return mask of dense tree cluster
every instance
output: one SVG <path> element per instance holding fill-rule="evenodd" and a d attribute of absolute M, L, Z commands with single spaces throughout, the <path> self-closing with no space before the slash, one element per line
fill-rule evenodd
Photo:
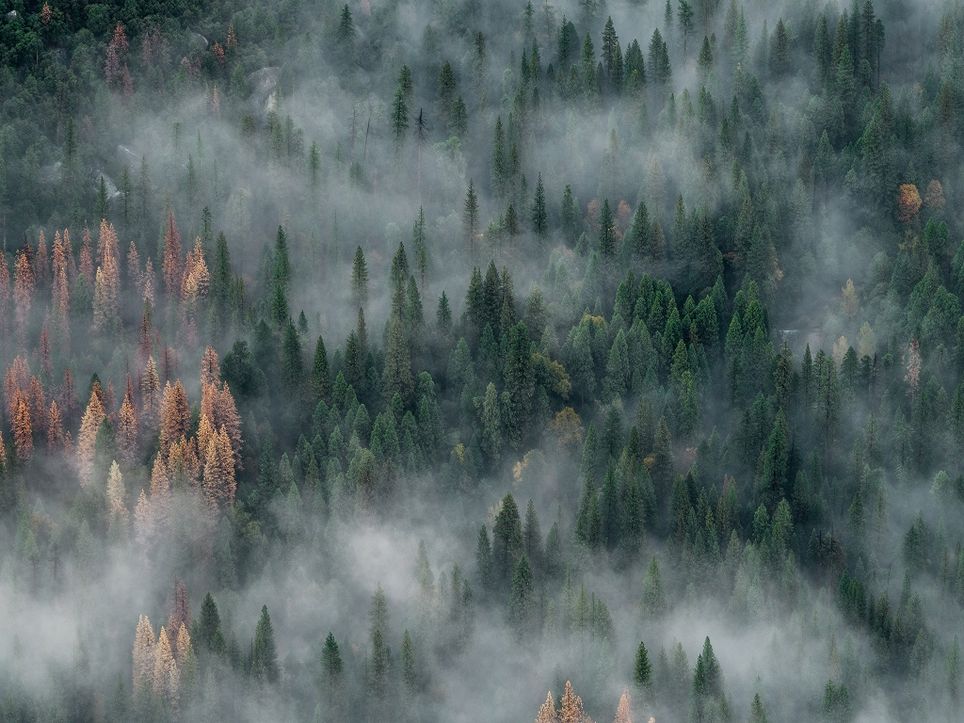
<path fill-rule="evenodd" d="M 20 611 L 73 609 L 76 653 L 0 671 L 0 719 L 521 720 L 538 709 L 536 723 L 586 723 L 591 715 L 633 720 L 753 721 L 927 715 L 951 719 L 961 703 L 960 627 L 964 609 L 964 241 L 957 203 L 964 132 L 964 12 L 951 2 L 935 11 L 878 2 L 768 6 L 735 0 L 528 2 L 247 2 L 12 3 L 0 22 L 0 400 L 0 593 Z M 772 666 L 777 646 L 800 648 Z"/>

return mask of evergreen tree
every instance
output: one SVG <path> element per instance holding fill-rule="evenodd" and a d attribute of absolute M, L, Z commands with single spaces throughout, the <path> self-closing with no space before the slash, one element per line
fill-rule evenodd
<path fill-rule="evenodd" d="M 615 225 L 613 216 L 610 208 L 608 199 L 605 199 L 603 204 L 600 216 L 599 247 L 600 252 L 603 257 L 609 258 L 615 256 L 616 248 Z"/>
<path fill-rule="evenodd" d="M 542 177 L 541 172 L 538 177 L 537 185 L 533 204 L 531 217 L 533 230 L 540 238 L 544 238 L 548 232 L 548 218 Z"/>
<path fill-rule="evenodd" d="M 368 296 L 368 273 L 366 259 L 362 249 L 359 245 L 355 252 L 352 269 L 351 283 L 354 305 L 358 307 L 363 307 L 367 304 Z"/>
<path fill-rule="evenodd" d="M 256 628 L 254 641 L 252 645 L 250 668 L 252 675 L 259 680 L 270 683 L 276 683 L 279 677 L 279 671 L 273 631 L 269 614 L 266 606 L 263 606 L 259 620 Z"/>

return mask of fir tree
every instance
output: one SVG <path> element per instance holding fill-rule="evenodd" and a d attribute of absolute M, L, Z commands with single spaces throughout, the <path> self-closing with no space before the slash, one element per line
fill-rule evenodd
<path fill-rule="evenodd" d="M 279 677 L 279 671 L 273 629 L 267 607 L 263 605 L 256 629 L 252 649 L 250 665 L 251 674 L 260 681 L 270 683 L 276 683 Z"/>

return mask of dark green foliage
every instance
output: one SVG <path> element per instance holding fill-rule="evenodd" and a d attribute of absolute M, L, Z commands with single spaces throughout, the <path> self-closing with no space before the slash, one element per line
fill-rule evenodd
<path fill-rule="evenodd" d="M 253 677 L 268 683 L 274 683 L 278 681 L 279 675 L 278 663 L 273 630 L 267 608 L 263 605 L 256 629 L 251 653 L 250 670 Z"/>

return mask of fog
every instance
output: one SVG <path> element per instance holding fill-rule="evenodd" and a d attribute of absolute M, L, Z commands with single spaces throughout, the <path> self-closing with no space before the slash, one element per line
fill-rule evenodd
<path fill-rule="evenodd" d="M 670 6 L 656 0 L 595 0 L 530 4 L 505 0 L 262 2 L 221 1 L 186 9 L 90 6 L 83 21 L 74 9 L 10 1 L 3 38 L 38 37 L 37 59 L 9 44 L 0 85 L 9 98 L 0 127 L 0 363 L 5 373 L 0 489 L 0 717 L 12 720 L 297 720 L 528 721 L 570 681 L 594 721 L 610 720 L 628 689 L 635 721 L 748 720 L 758 694 L 770 720 L 956 720 L 964 576 L 962 330 L 960 103 L 964 16 L 956 1 L 874 2 L 883 36 L 876 67 L 854 69 L 834 45 L 840 18 L 865 11 L 863 3 L 702 0 Z M 179 692 L 139 693 L 133 648 L 139 615 L 149 616 L 155 636 L 173 614 L 178 584 L 186 590 L 194 655 Z M 230 499 L 210 502 L 220 452 L 201 449 L 205 348 L 212 347 L 236 406 L 240 441 L 230 440 Z M 631 478 L 643 499 L 639 540 L 625 546 L 585 540 L 586 499 L 604 506 L 608 471 L 622 507 Z M 526 535 L 529 500 L 539 521 L 538 561 L 520 541 L 503 578 L 487 584 L 478 549 L 481 526 L 494 545 L 505 495 L 511 494 Z M 187 401 L 179 452 L 144 406 L 149 355 L 164 384 L 181 380 Z M 614 85 L 601 50 L 609 17 L 627 63 L 630 42 L 638 40 L 648 80 Z M 70 305 L 58 310 L 56 279 L 36 256 L 67 228 Z M 503 298 L 485 325 L 474 320 L 472 273 L 491 267 Z M 207 593 L 216 601 L 225 650 L 202 648 L 195 628 Z M 93 483 L 80 485 L 84 411 L 94 395 L 107 415 L 88 435 Z M 278 675 L 259 670 L 256 627 L 264 606 L 270 613 Z M 630 247 L 641 207 L 667 240 L 659 254 Z M 114 302 L 83 271 L 85 228 L 94 267 L 120 266 Z M 133 453 L 124 458 L 121 406 L 129 379 L 140 432 Z M 516 430 L 514 358 L 529 363 L 528 419 Z M 706 694 L 693 677 L 709 638 L 722 686 Z M 628 383 L 611 393 L 618 335 L 630 337 Z M 658 82 L 650 42 L 657 28 L 666 43 L 672 78 Z M 178 229 L 183 277 L 165 286 L 172 224 Z M 49 442 L 47 407 L 57 399 L 69 441 Z M 514 615 L 518 559 L 531 575 L 521 623 Z M 899 218 L 898 184 L 921 190 L 912 219 Z M 612 210 L 616 252 L 600 248 L 602 202 Z M 323 665 L 329 631 L 344 663 L 337 684 Z M 574 444 L 552 422 L 567 408 L 581 421 Z M 330 390 L 318 392 L 315 348 L 323 336 Z M 789 430 L 779 473 L 771 447 L 780 414 Z M 18 399 L 33 413 L 32 454 L 24 451 Z M 647 608 L 654 559 L 663 582 L 661 610 Z M 785 541 L 773 542 L 779 501 L 793 511 Z M 821 17 L 827 21 L 828 80 L 815 50 Z M 641 640 L 652 664 L 651 683 L 633 677 Z M 402 335 L 409 391 L 390 374 Z M 804 350 L 833 369 L 804 382 Z M 187 281 L 197 238 L 209 278 Z M 540 178 L 545 190 L 545 231 L 536 229 L 535 192 Z M 158 456 L 172 486 L 164 498 L 151 476 Z M 564 18 L 577 30 L 568 59 L 560 59 Z M 117 231 L 117 260 L 106 251 L 101 216 Z M 695 390 L 696 422 L 687 428 L 685 374 Z M 792 363 L 782 399 L 779 358 L 785 340 Z M 529 327 L 522 355 L 512 356 L 515 321 Z M 469 183 L 479 204 L 475 228 L 466 231 Z M 122 496 L 107 485 L 112 460 L 122 473 Z M 711 332 L 693 310 L 705 298 L 712 310 Z M 36 269 L 28 285 L 16 264 L 24 252 Z M 786 33 L 785 58 L 773 60 L 778 24 Z M 363 252 L 368 282 L 359 290 L 355 250 Z M 451 330 L 436 316 L 443 293 L 451 309 Z M 563 200 L 568 187 L 578 212 L 569 227 Z M 369 613 L 383 590 L 388 621 Z M 381 673 L 374 628 L 389 650 Z M 399 288 L 393 280 L 403 246 L 407 263 Z M 695 11 L 691 31 L 679 22 L 682 5 Z M 860 381 L 846 382 L 848 346 Z M 587 33 L 594 50 L 589 66 L 580 61 Z M 150 526 L 134 511 L 143 492 Z M 940 206 L 924 190 L 938 180 Z M 444 97 L 443 66 L 455 83 Z M 359 306 L 368 336 L 359 343 Z"/>

